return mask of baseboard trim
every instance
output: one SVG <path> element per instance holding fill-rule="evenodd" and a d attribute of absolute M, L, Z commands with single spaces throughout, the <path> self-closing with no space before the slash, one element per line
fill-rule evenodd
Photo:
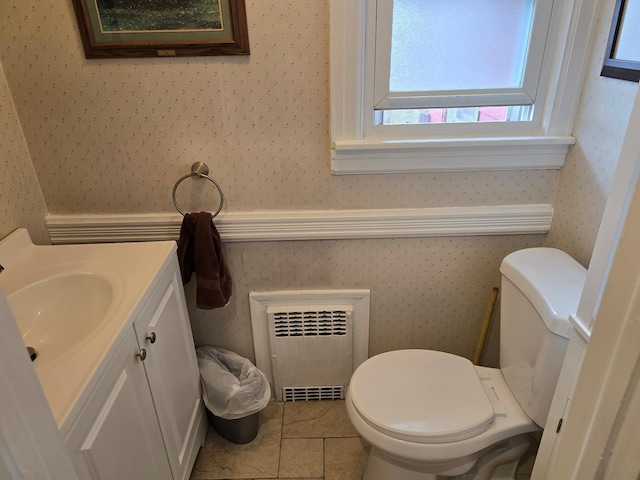
<path fill-rule="evenodd" d="M 553 206 L 546 204 L 529 204 L 523 205 L 405 209 L 349 210 L 270 210 L 249 212 L 221 213 L 214 221 L 223 240 L 228 242 L 353 239 L 491 235 L 544 234 L 549 230 L 553 213 Z M 45 219 L 52 243 L 58 244 L 169 240 L 178 240 L 182 216 L 171 213 L 153 214 L 117 214 L 67 215 L 51 214 Z"/>

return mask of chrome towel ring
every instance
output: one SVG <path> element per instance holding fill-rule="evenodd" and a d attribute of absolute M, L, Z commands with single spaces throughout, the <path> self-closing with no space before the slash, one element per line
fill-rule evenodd
<path fill-rule="evenodd" d="M 212 178 L 208 176 L 209 170 L 208 166 L 204 163 L 200 162 L 195 162 L 191 168 L 191 173 L 179 178 L 173 187 L 172 196 L 173 203 L 176 208 L 184 217 L 185 213 L 179 206 L 176 199 L 176 192 L 178 187 L 181 182 L 188 178 L 195 176 L 206 179 L 215 185 L 220 195 L 220 203 L 216 211 L 212 215 L 212 217 L 216 217 L 223 207 L 224 203 L 224 195 L 221 186 Z"/>

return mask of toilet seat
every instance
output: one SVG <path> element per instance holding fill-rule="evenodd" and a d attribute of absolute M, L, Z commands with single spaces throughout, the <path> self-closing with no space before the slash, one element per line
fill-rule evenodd
<path fill-rule="evenodd" d="M 374 429 L 398 439 L 418 443 L 434 444 L 456 442 L 474 437 L 487 430 L 495 419 L 495 412 L 472 363 L 468 359 L 447 353 L 427 350 L 402 350 L 384 353 L 371 358 L 365 362 L 354 372 L 349 386 L 351 399 L 360 416 Z"/>

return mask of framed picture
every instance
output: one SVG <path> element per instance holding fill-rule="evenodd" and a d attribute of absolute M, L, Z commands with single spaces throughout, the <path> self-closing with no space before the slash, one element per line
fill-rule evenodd
<path fill-rule="evenodd" d="M 76 14 L 86 58 L 164 57 L 218 55 L 249 55 L 249 48 L 245 0 L 72 0 Z"/>
<path fill-rule="evenodd" d="M 640 78 L 640 0 L 617 0 L 616 6 L 601 75 L 609 77 L 638 82 Z"/>

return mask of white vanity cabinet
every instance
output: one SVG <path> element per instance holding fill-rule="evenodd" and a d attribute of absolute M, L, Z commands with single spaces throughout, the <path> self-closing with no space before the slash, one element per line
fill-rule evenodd
<path fill-rule="evenodd" d="M 172 259 L 160 275 L 140 314 L 124 327 L 126 332 L 114 353 L 104 360 L 109 365 L 78 412 L 77 418 L 66 437 L 66 442 L 80 478 L 100 480 L 188 480 L 198 451 L 204 441 L 207 425 L 201 398 L 198 367 L 193 340 L 178 268 L 177 260 Z"/>
<path fill-rule="evenodd" d="M 142 362 L 136 355 L 139 349 L 133 329 L 130 329 L 111 362 L 106 373 L 88 401 L 77 422 L 66 441 L 69 450 L 79 478 L 84 479 L 148 479 L 169 480 L 173 479 L 151 394 Z"/>
<path fill-rule="evenodd" d="M 157 293 L 157 297 L 150 302 L 153 308 L 148 308 L 148 314 L 141 315 L 133 324 L 140 348 L 146 350 L 146 358 L 144 364 L 170 465 L 175 480 L 187 480 L 199 448 L 204 440 L 204 436 L 198 437 L 198 431 L 206 431 L 206 419 L 201 395 L 199 369 L 182 286 L 176 259 L 176 268 L 171 270 L 171 277 Z"/>

